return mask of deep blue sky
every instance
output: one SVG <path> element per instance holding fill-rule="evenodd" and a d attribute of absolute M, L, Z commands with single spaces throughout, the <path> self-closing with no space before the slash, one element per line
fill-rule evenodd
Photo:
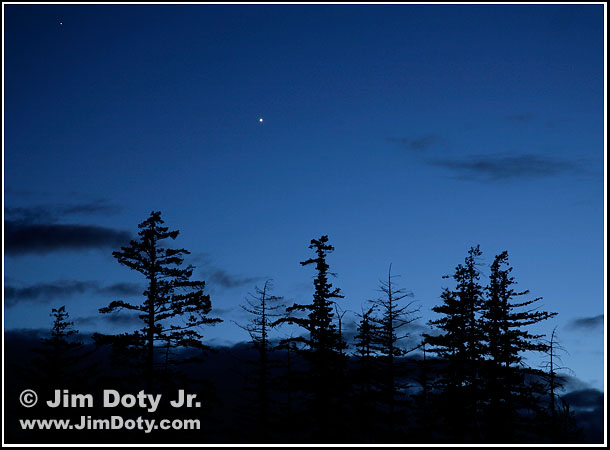
<path fill-rule="evenodd" d="M 584 382 L 601 389 L 604 375 L 604 9 L 597 5 L 4 5 L 4 222 L 23 232 L 19 246 L 6 242 L 4 329 L 48 328 L 50 308 L 64 304 L 82 332 L 133 327 L 133 323 L 101 319 L 96 309 L 117 298 L 140 300 L 132 285 L 143 281 L 110 256 L 125 232 L 133 233 L 152 210 L 161 210 L 168 227 L 182 231 L 175 245 L 192 250 L 197 276 L 207 280 L 214 307 L 225 322 L 203 333 L 214 343 L 238 342 L 248 336 L 230 320 L 245 321 L 237 305 L 269 276 L 275 280 L 275 292 L 291 301 L 306 302 L 311 296 L 313 269 L 298 264 L 312 255 L 308 241 L 327 233 L 336 250 L 329 258 L 336 285 L 345 293 L 344 308 L 358 313 L 392 263 L 401 285 L 414 293 L 424 325 L 448 280 L 443 280 L 464 258 L 470 245 L 481 244 L 487 265 L 499 251 L 508 250 L 518 286 L 544 298 L 543 307 L 560 314 L 536 330 L 546 334 L 556 325 L 567 351 L 563 362 Z M 30 233 L 45 225 L 49 235 Z"/>

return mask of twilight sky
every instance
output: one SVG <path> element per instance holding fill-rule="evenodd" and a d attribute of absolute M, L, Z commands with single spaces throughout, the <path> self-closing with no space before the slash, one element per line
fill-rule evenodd
<path fill-rule="evenodd" d="M 416 334 L 436 315 L 431 312 L 456 265 L 462 262 L 470 245 L 481 244 L 487 266 L 502 250 L 508 250 L 518 287 L 543 297 L 543 308 L 560 314 L 535 330 L 546 334 L 556 326 L 566 353 L 562 360 L 584 384 L 604 389 L 604 5 L 3 5 L 4 13 L 4 330 L 50 327 L 50 309 L 64 304 L 81 332 L 123 330 L 137 326 L 128 313 L 104 318 L 96 311 L 114 299 L 141 300 L 142 276 L 119 265 L 110 254 L 129 239 L 152 210 L 161 210 L 167 226 L 182 231 L 174 245 L 191 250 L 196 276 L 207 281 L 215 313 L 226 321 L 203 332 L 212 343 L 223 344 L 247 340 L 247 334 L 233 323 L 247 320 L 238 305 L 269 277 L 274 279 L 275 295 L 284 295 L 288 304 L 310 300 L 314 270 L 298 263 L 312 256 L 308 241 L 326 233 L 337 250 L 327 259 L 345 296 L 343 308 L 357 313 L 366 301 L 377 296 L 378 279 L 385 277 L 390 263 L 421 309 Z M 354 322 L 357 316 L 349 311 L 344 320 Z"/>

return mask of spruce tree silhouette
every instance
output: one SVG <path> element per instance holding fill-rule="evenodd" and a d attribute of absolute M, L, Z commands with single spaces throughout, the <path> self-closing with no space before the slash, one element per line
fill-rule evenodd
<path fill-rule="evenodd" d="M 342 381 L 340 376 L 341 370 L 341 343 L 339 334 L 336 326 L 333 322 L 334 316 L 333 311 L 334 299 L 343 298 L 339 288 L 334 288 L 329 281 L 329 266 L 326 261 L 327 254 L 334 251 L 334 247 L 328 243 L 328 236 L 324 235 L 317 239 L 312 239 L 309 248 L 316 252 L 316 257 L 299 263 L 303 266 L 314 265 L 317 272 L 314 282 L 315 289 L 312 304 L 295 304 L 285 309 L 288 314 L 295 312 L 309 312 L 306 317 L 291 316 L 281 318 L 275 323 L 286 323 L 295 324 L 303 328 L 308 332 L 310 336 L 299 336 L 286 340 L 303 344 L 305 348 L 303 355 L 311 364 L 311 370 L 308 377 L 302 381 L 307 382 L 312 398 L 312 413 L 315 423 L 315 430 L 311 436 L 316 440 L 330 441 L 337 438 L 336 433 L 331 436 L 331 431 L 339 418 L 334 412 L 338 409 L 336 394 Z"/>
<path fill-rule="evenodd" d="M 520 417 L 518 412 L 536 401 L 527 385 L 523 368 L 523 352 L 546 352 L 549 346 L 542 340 L 543 336 L 531 334 L 526 328 L 555 316 L 557 314 L 539 310 L 537 304 L 542 298 L 540 297 L 520 302 L 514 300 L 529 294 L 528 290 L 517 292 L 512 287 L 517 284 L 511 275 L 512 269 L 508 262 L 508 253 L 504 251 L 495 257 L 492 265 L 481 315 L 482 329 L 485 337 L 484 352 L 488 357 L 485 364 L 487 369 L 485 399 L 488 403 L 486 410 L 488 440 L 496 442 L 512 442 L 515 438 L 515 427 Z"/>
<path fill-rule="evenodd" d="M 376 349 L 375 343 L 376 329 L 376 325 L 372 319 L 374 312 L 374 306 L 372 306 L 366 311 L 362 310 L 362 312 L 359 316 L 361 319 L 354 338 L 355 342 L 356 356 L 357 364 L 355 369 L 354 380 L 357 388 L 356 395 L 356 406 L 354 414 L 358 422 L 357 432 L 361 439 L 368 443 L 373 442 L 376 432 L 376 399 L 379 387 L 377 380 Z"/>
<path fill-rule="evenodd" d="M 151 390 L 155 381 L 155 375 L 160 366 L 166 368 L 169 362 L 169 348 L 194 348 L 207 351 L 208 346 L 203 344 L 199 326 L 220 323 L 221 319 L 207 317 L 211 310 L 211 303 L 209 295 L 203 293 L 206 282 L 191 280 L 194 266 L 181 267 L 184 260 L 183 256 L 191 253 L 184 249 L 173 249 L 165 246 L 165 240 L 170 239 L 174 240 L 179 234 L 178 230 L 168 232 L 168 227 L 164 227 L 160 212 L 153 211 L 148 219 L 139 224 L 138 240 L 131 240 L 130 245 L 112 253 L 119 263 L 142 274 L 148 280 L 143 303 L 132 303 L 117 299 L 98 311 L 104 314 L 124 309 L 140 312 L 139 317 L 145 325 L 140 330 L 116 336 L 106 336 L 97 334 L 93 337 L 100 343 L 112 343 L 131 351 L 143 361 L 147 389 Z M 156 362 L 158 352 L 165 355 L 161 362 Z"/>
<path fill-rule="evenodd" d="M 5 424 L 3 430 L 7 430 L 7 435 L 19 436 L 18 442 L 38 443 L 65 442 L 78 431 L 57 429 L 35 429 L 21 428 L 18 420 L 39 418 L 42 413 L 47 420 L 59 419 L 80 421 L 82 410 L 77 408 L 48 407 L 42 399 L 56 401 L 63 392 L 97 394 L 96 377 L 99 372 L 99 366 L 92 355 L 94 350 L 79 338 L 79 333 L 70 318 L 65 306 L 51 309 L 52 322 L 49 335 L 37 339 L 30 348 L 20 347 L 16 356 L 5 356 L 7 366 L 4 398 L 7 411 L 3 416 Z M 32 390 L 38 395 L 38 404 L 32 408 L 24 408 L 18 400 L 20 392 L 25 389 Z M 8 424 L 9 420 L 13 420 L 14 424 Z"/>
<path fill-rule="evenodd" d="M 430 351 L 446 361 L 445 370 L 436 382 L 444 398 L 445 409 L 444 413 L 448 434 L 460 442 L 478 440 L 481 417 L 481 400 L 479 372 L 481 361 L 483 357 L 482 332 L 477 316 L 483 305 L 483 289 L 479 281 L 480 273 L 477 267 L 482 254 L 478 245 L 469 250 L 464 265 L 460 264 L 456 267 L 453 277 L 456 283 L 455 291 L 445 287 L 441 295 L 444 304 L 432 308 L 433 311 L 444 316 L 428 323 L 439 331 L 438 335 L 424 334 L 426 344 L 430 345 Z"/>
<path fill-rule="evenodd" d="M 37 380 L 45 380 L 45 387 L 52 390 L 59 389 L 73 389 L 80 385 L 82 380 L 88 375 L 88 367 L 85 362 L 86 357 L 92 352 L 86 350 L 82 341 L 77 338 L 78 331 L 74 327 L 74 323 L 69 320 L 69 315 L 64 305 L 53 309 L 50 315 L 53 319 L 49 338 L 41 338 L 41 346 L 32 350 L 40 356 L 34 360 L 34 373 L 30 374 L 29 378 Z"/>

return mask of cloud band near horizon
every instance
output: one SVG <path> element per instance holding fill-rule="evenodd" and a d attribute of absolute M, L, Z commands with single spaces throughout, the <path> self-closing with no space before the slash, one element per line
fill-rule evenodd
<path fill-rule="evenodd" d="M 4 224 L 5 254 L 11 256 L 26 254 L 45 254 L 60 251 L 74 251 L 90 249 L 116 249 L 129 243 L 132 234 L 127 231 L 92 225 L 43 223 L 33 223 L 5 220 Z"/>

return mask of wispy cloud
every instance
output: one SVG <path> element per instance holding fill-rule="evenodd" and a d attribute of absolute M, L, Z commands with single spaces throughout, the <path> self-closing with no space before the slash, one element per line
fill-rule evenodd
<path fill-rule="evenodd" d="M 401 145 L 405 149 L 415 152 L 422 152 L 429 149 L 431 147 L 438 141 L 438 137 L 433 134 L 425 135 L 413 138 L 388 138 L 387 141 Z"/>
<path fill-rule="evenodd" d="M 587 330 L 596 329 L 599 327 L 603 327 L 604 323 L 604 313 L 599 315 L 590 317 L 577 318 L 568 323 L 567 328 L 574 330 Z"/>
<path fill-rule="evenodd" d="M 55 223 L 61 218 L 67 216 L 83 215 L 106 214 L 116 214 L 122 210 L 119 206 L 111 203 L 104 199 L 99 199 L 93 201 L 73 204 L 51 205 L 41 205 L 26 207 L 9 207 L 5 208 L 5 217 L 14 222 L 35 223 Z"/>
<path fill-rule="evenodd" d="M 226 308 L 221 308 L 223 307 L 218 308 L 213 306 L 212 308 L 212 312 L 214 315 L 227 316 L 232 314 L 235 312 L 239 313 L 243 312 L 243 309 L 239 308 L 232 307 Z"/>
<path fill-rule="evenodd" d="M 77 224 L 33 223 L 18 221 L 5 220 L 5 253 L 10 256 L 25 254 L 44 254 L 57 251 L 68 250 L 74 251 L 78 250 L 111 248 L 116 249 L 128 243 L 131 238 L 130 232 L 100 226 Z"/>
<path fill-rule="evenodd" d="M 557 158 L 528 154 L 521 155 L 480 155 L 462 159 L 434 159 L 426 161 L 428 165 L 444 168 L 450 170 L 460 179 L 470 179 L 480 181 L 493 181 L 491 182 L 542 178 L 580 172 L 581 168 L 577 162 L 561 160 Z"/>
<path fill-rule="evenodd" d="M 94 325 L 98 325 L 103 322 L 114 325 L 138 325 L 143 323 L 138 313 L 129 313 L 124 311 L 122 312 L 117 312 L 109 314 L 102 314 L 91 316 L 81 317 L 74 319 L 75 324 L 82 326 Z"/>
<path fill-rule="evenodd" d="M 53 283 L 40 283 L 33 285 L 20 288 L 9 286 L 4 286 L 5 303 L 7 307 L 13 306 L 22 301 L 35 301 L 41 303 L 47 303 L 54 299 L 67 297 L 71 297 L 75 295 L 82 294 L 91 289 L 95 283 L 88 281 L 60 280 Z"/>
<path fill-rule="evenodd" d="M 499 183 L 517 180 L 539 179 L 570 175 L 579 176 L 579 179 L 597 176 L 586 159 L 567 159 L 559 157 L 554 154 L 540 154 L 515 152 L 482 154 L 451 154 L 442 150 L 446 143 L 438 134 L 431 133 L 424 135 L 398 138 L 394 137 L 386 138 L 387 142 L 397 144 L 411 153 L 412 162 L 443 169 L 453 174 L 452 178 L 459 180 Z M 503 116 L 503 120 L 515 122 L 530 122 L 535 119 L 532 113 L 516 113 Z"/>
<path fill-rule="evenodd" d="M 229 273 L 223 269 L 215 269 L 212 271 L 207 273 L 207 275 L 204 273 L 207 277 L 206 281 L 212 286 L 220 286 L 224 288 L 235 288 L 247 285 L 250 285 L 262 279 L 262 277 L 249 277 L 237 276 Z"/>
<path fill-rule="evenodd" d="M 234 274 L 214 263 L 212 255 L 208 253 L 197 253 L 192 255 L 191 254 L 188 262 L 193 264 L 200 268 L 200 275 L 206 283 L 206 286 L 212 289 L 229 289 L 247 286 L 251 286 L 255 283 L 264 279 L 266 277 L 258 276 L 247 276 Z"/>
<path fill-rule="evenodd" d="M 8 285 L 4 287 L 5 303 L 6 307 L 11 307 L 23 302 L 34 302 L 42 304 L 46 304 L 56 299 L 70 298 L 79 295 L 91 294 L 100 295 L 116 296 L 127 295 L 140 295 L 143 290 L 140 285 L 133 283 L 117 283 L 105 286 L 101 286 L 98 282 L 93 281 L 63 280 L 59 280 L 52 283 L 39 283 L 23 287 L 17 287 Z"/>

